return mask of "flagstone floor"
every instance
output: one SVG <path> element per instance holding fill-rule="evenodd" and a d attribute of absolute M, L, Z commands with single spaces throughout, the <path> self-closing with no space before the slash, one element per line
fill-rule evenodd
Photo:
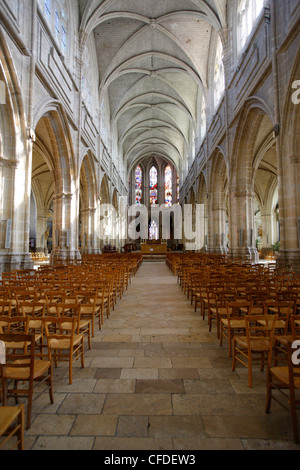
<path fill-rule="evenodd" d="M 163 262 L 144 262 L 109 318 L 105 320 L 101 331 L 96 331 L 91 350 L 85 350 L 85 368 L 81 369 L 79 361 L 74 363 L 74 383 L 69 386 L 67 364 L 62 362 L 54 372 L 55 403 L 51 405 L 46 390 L 34 399 L 32 427 L 25 432 L 25 448 L 35 450 L 191 450 L 300 449 L 293 442 L 290 414 L 274 402 L 269 416 L 264 413 L 266 395 L 265 374 L 254 368 L 254 387 L 250 390 L 247 385 L 247 369 L 241 366 L 235 372 L 231 372 L 231 360 L 228 356 L 227 344 L 220 348 L 215 331 L 208 332 L 207 319 L 203 320 L 186 299 L 175 277 Z"/>

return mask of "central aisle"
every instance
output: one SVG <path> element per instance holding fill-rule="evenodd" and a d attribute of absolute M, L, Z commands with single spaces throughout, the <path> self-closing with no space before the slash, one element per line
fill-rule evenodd
<path fill-rule="evenodd" d="M 35 415 L 30 430 L 26 432 L 26 446 L 33 449 L 166 450 L 277 448 L 293 448 L 290 418 L 288 413 L 275 406 L 269 416 L 264 413 L 266 391 L 265 384 L 265 375 L 259 372 L 254 375 L 255 386 L 251 391 L 247 386 L 247 369 L 241 367 L 233 374 L 226 346 L 220 348 L 214 331 L 209 333 L 207 324 L 193 308 L 164 262 L 144 262 L 108 320 L 104 321 L 102 331 L 97 332 L 90 351 L 86 349 L 85 368 L 81 370 L 79 362 L 74 363 L 74 383 L 69 386 L 66 366 L 61 362 L 54 375 L 55 404 L 50 406 L 47 394 L 35 401 L 34 410 Z"/>

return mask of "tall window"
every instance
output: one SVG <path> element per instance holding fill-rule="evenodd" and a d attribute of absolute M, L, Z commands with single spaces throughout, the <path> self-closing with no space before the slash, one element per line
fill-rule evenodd
<path fill-rule="evenodd" d="M 220 38 L 219 36 L 216 51 L 215 63 L 214 72 L 214 103 L 216 108 L 219 104 L 223 94 L 225 87 L 224 65 L 223 64 L 223 48 L 222 43 Z"/>
<path fill-rule="evenodd" d="M 168 165 L 165 170 L 165 206 L 167 207 L 171 207 L 172 205 L 172 170 L 170 166 L 171 165 Z"/>
<path fill-rule="evenodd" d="M 149 239 L 152 240 L 158 240 L 159 238 L 159 226 L 157 222 L 153 220 L 152 220 L 149 227 Z"/>
<path fill-rule="evenodd" d="M 264 0 L 239 0 L 238 7 L 237 30 L 237 41 L 239 49 L 239 53 L 243 49 L 254 27 L 255 23 L 263 8 L 264 4 Z"/>
<path fill-rule="evenodd" d="M 140 204 L 142 203 L 142 170 L 140 166 L 139 165 L 136 167 L 135 176 L 135 204 L 139 205 Z"/>
<path fill-rule="evenodd" d="M 91 100 L 92 92 L 91 94 L 92 74 L 91 76 L 92 69 L 91 65 L 89 49 L 88 50 L 87 44 L 84 49 L 83 60 L 82 81 L 82 85 L 81 89 L 82 93 L 82 97 L 86 105 L 91 112 L 92 98 Z"/>
<path fill-rule="evenodd" d="M 44 12 L 45 16 L 49 19 L 51 18 L 51 0 L 43 0 L 44 6 Z"/>
<path fill-rule="evenodd" d="M 206 134 L 206 105 L 204 96 L 202 94 L 201 108 L 200 123 L 200 127 L 201 141 L 203 140 Z"/>
<path fill-rule="evenodd" d="M 152 207 L 157 205 L 158 203 L 158 176 L 157 169 L 153 166 L 150 170 L 149 176 L 150 178 L 150 206 Z"/>
<path fill-rule="evenodd" d="M 62 53 L 66 56 L 67 50 L 67 25 L 66 4 L 66 0 L 39 0 L 39 4 L 42 11 L 54 34 L 55 38 Z"/>
<path fill-rule="evenodd" d="M 65 0 L 55 1 L 55 34 L 57 41 L 59 44 L 60 48 L 64 55 L 66 52 L 66 36 L 67 38 L 66 31 L 67 30 L 66 23 L 65 4 Z"/>

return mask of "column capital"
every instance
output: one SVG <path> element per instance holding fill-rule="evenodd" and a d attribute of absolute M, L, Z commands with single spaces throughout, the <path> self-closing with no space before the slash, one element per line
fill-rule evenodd
<path fill-rule="evenodd" d="M 252 190 L 244 190 L 240 191 L 238 190 L 234 192 L 234 197 L 239 198 L 245 198 L 249 197 L 253 198 L 255 195 L 254 191 Z"/>
<path fill-rule="evenodd" d="M 291 155 L 289 158 L 291 163 L 294 164 L 299 164 L 300 162 L 300 155 Z"/>
<path fill-rule="evenodd" d="M 2 156 L 0 156 L 0 167 L 12 168 L 16 168 L 18 164 L 18 161 L 14 159 L 9 159 L 5 158 Z"/>
<path fill-rule="evenodd" d="M 71 200 L 73 195 L 71 194 L 73 193 L 61 193 L 57 194 L 53 196 L 53 200 L 66 199 L 67 199 Z"/>

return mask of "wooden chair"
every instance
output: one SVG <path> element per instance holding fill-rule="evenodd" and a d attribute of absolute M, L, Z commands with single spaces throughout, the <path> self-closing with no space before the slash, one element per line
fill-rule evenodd
<path fill-rule="evenodd" d="M 223 339 L 227 337 L 228 341 L 229 355 L 230 358 L 232 355 L 232 342 L 233 336 L 239 333 L 244 335 L 246 326 L 245 321 L 245 315 L 251 315 L 252 311 L 251 311 L 253 304 L 252 302 L 242 301 L 238 301 L 230 302 L 226 302 L 226 317 L 221 317 L 220 336 L 220 346 L 222 347 L 223 343 Z"/>
<path fill-rule="evenodd" d="M 217 338 L 220 339 L 220 324 L 221 318 L 227 316 L 227 311 L 226 302 L 232 302 L 236 300 L 236 293 L 231 290 L 215 290 L 213 296 L 210 300 L 209 298 L 208 317 L 209 331 L 211 331 L 212 325 L 212 321 L 216 319 L 217 333 Z"/>
<path fill-rule="evenodd" d="M 11 317 L 11 301 L 9 300 L 5 301 L 0 301 L 0 319 L 1 317 L 0 324 L 0 333 L 2 329 L 7 327 L 8 323 L 6 319 Z"/>
<path fill-rule="evenodd" d="M 297 302 L 299 298 L 299 294 L 298 291 L 288 290 L 283 290 L 281 291 L 276 293 L 276 298 L 277 302 L 284 302 L 291 303 L 291 310 L 290 314 L 296 314 L 297 306 Z"/>
<path fill-rule="evenodd" d="M 268 293 L 267 291 L 251 290 L 246 292 L 246 300 L 253 303 L 252 310 L 252 314 L 258 314 L 263 315 L 264 313 L 264 304 L 268 299 Z"/>
<path fill-rule="evenodd" d="M 246 335 L 233 336 L 233 352 L 232 371 L 235 371 L 237 361 L 244 365 L 248 368 L 248 385 L 251 389 L 253 385 L 252 380 L 252 365 L 255 360 L 260 360 L 261 367 L 261 371 L 263 371 L 266 358 L 268 359 L 270 351 L 273 347 L 275 327 L 277 316 L 275 315 L 271 318 L 265 315 L 245 315 Z"/>
<path fill-rule="evenodd" d="M 7 299 L 8 300 L 0 300 L 0 314 L 1 316 L 5 316 L 5 315 L 10 317 L 11 316 L 12 308 L 12 304 L 11 300 Z"/>
<path fill-rule="evenodd" d="M 98 297 L 97 292 L 86 292 L 84 298 L 82 295 L 79 305 L 79 312 L 81 321 L 88 319 L 91 323 L 91 331 L 92 337 L 94 337 L 95 331 L 95 319 L 98 318 L 99 322 L 99 330 L 101 330 L 101 313 L 103 301 L 101 301 L 101 304 L 97 304 Z M 105 295 L 102 295 L 103 300 Z"/>
<path fill-rule="evenodd" d="M 202 280 L 197 291 L 193 294 L 194 302 L 194 309 L 195 313 L 198 307 L 198 304 L 200 304 L 200 313 L 202 316 L 203 321 L 205 318 L 205 304 L 205 299 L 207 298 L 208 292 L 207 288 L 209 284 L 209 278 L 207 277 Z"/>
<path fill-rule="evenodd" d="M 1 372 L 3 387 L 3 405 L 6 406 L 8 397 L 13 395 L 17 401 L 19 396 L 27 396 L 27 411 L 26 428 L 29 429 L 31 422 L 31 418 L 34 382 L 42 382 L 48 384 L 50 400 L 54 404 L 52 377 L 52 365 L 50 360 L 44 360 L 35 356 L 35 336 L 19 333 L 5 333 L 0 335 L 0 340 L 6 344 L 6 364 L 1 365 Z M 19 390 L 18 386 L 19 381 L 20 383 L 28 382 L 28 388 L 23 387 Z M 12 383 L 10 388 L 10 381 Z"/>
<path fill-rule="evenodd" d="M 296 397 L 296 391 L 300 391 L 300 335 L 296 340 L 287 342 L 287 354 L 288 362 L 287 366 L 273 366 L 272 359 L 272 355 L 270 353 L 267 376 L 267 398 L 265 411 L 269 414 L 272 399 L 276 401 L 283 407 L 291 412 L 294 442 L 300 444 L 297 420 L 297 409 L 300 405 L 300 399 Z M 279 399 L 279 396 L 286 399 L 285 403 Z M 273 390 L 279 391 L 279 394 L 273 394 Z"/>
<path fill-rule="evenodd" d="M 75 318 L 75 330 L 77 335 L 82 334 L 87 337 L 88 341 L 88 346 L 91 350 L 91 322 L 90 318 L 81 318 L 80 304 L 76 302 L 72 303 L 65 302 L 67 303 L 56 303 L 57 315 L 59 317 L 71 318 Z M 67 330 L 71 330 L 73 325 L 72 326 L 72 322 L 67 321 L 60 327 Z"/>
<path fill-rule="evenodd" d="M 293 337 L 300 336 L 300 316 L 298 315 L 291 315 L 290 317 L 291 333 Z"/>
<path fill-rule="evenodd" d="M 274 365 L 278 366 L 278 361 L 286 363 L 287 357 L 287 347 L 288 343 L 294 341 L 298 335 L 300 338 L 300 320 L 297 315 L 290 315 L 289 319 L 290 325 L 289 332 L 286 334 L 275 334 L 274 339 L 274 353 L 273 357 Z"/>
<path fill-rule="evenodd" d="M 24 405 L 20 404 L 19 406 L 4 406 L 0 407 L 0 437 L 4 437 L 4 439 L 0 441 L 0 449 L 7 449 L 7 443 L 16 436 L 17 440 L 12 443 L 8 450 L 13 450 L 16 448 L 19 450 L 24 450 Z"/>
<path fill-rule="evenodd" d="M 293 311 L 293 302 L 279 301 L 265 301 L 264 304 L 264 315 L 273 314 L 277 314 L 277 320 L 276 325 L 274 329 L 281 332 L 281 334 L 287 335 L 289 328 L 290 316 Z"/>
<path fill-rule="evenodd" d="M 101 296 L 100 292 L 103 292 L 104 298 L 103 307 L 104 307 L 106 311 L 106 316 L 108 320 L 111 311 L 114 307 L 114 296 L 112 284 L 112 280 L 105 277 L 102 277 L 99 282 L 98 284 L 98 288 L 99 296 Z M 103 322 L 103 317 L 102 319 L 102 324 Z"/>
<path fill-rule="evenodd" d="M 44 318 L 44 325 L 50 359 L 54 361 L 56 368 L 58 365 L 58 360 L 67 360 L 69 363 L 69 383 L 72 384 L 72 366 L 74 355 L 77 358 L 81 357 L 81 367 L 84 368 L 84 337 L 82 333 L 76 334 L 76 317 L 52 317 L 54 316 Z M 71 329 L 66 331 L 66 324 L 71 325 Z"/>
<path fill-rule="evenodd" d="M 26 317 L 22 316 L 17 316 L 9 317 L 3 316 L 1 317 L 0 318 L 0 332 L 3 333 L 26 333 L 26 324 L 27 320 Z"/>

